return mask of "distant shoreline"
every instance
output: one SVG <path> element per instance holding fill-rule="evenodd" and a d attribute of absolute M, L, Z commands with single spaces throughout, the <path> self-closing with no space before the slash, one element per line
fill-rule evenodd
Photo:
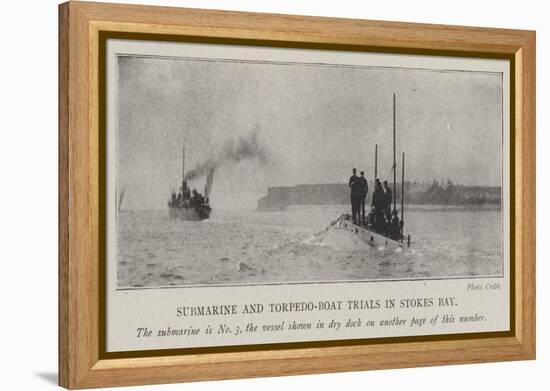
<path fill-rule="evenodd" d="M 501 211 L 501 204 L 492 204 L 478 205 L 474 204 L 468 205 L 418 204 L 405 204 L 405 211 L 424 211 L 428 212 L 437 211 Z M 349 204 L 304 204 L 302 205 L 290 205 L 286 207 L 266 209 L 251 208 L 239 209 L 216 208 L 213 210 L 224 211 L 235 211 L 252 212 L 256 211 L 263 212 L 280 212 L 289 210 L 304 209 L 318 209 L 323 207 L 338 208 L 344 212 L 351 208 Z M 147 212 L 158 212 L 162 213 L 166 212 L 166 208 L 156 208 L 152 209 L 121 209 L 118 213 Z M 400 204 L 398 204 L 398 209 L 400 212 Z"/>
<path fill-rule="evenodd" d="M 472 186 L 456 185 L 449 181 L 443 184 L 433 181 L 432 183 L 404 182 L 405 204 L 419 206 L 427 205 L 431 206 L 436 205 L 450 209 L 500 209 L 501 203 L 501 187 L 493 186 Z M 258 199 L 257 210 L 277 210 L 299 205 L 344 205 L 349 203 L 349 188 L 347 184 L 305 184 L 305 185 L 269 187 L 265 196 Z M 397 184 L 397 190 L 394 196 L 399 205 L 401 201 L 401 184 Z M 374 185 L 371 181 L 369 185 L 369 192 L 367 198 L 369 205 Z"/>
<path fill-rule="evenodd" d="M 404 205 L 406 211 L 424 211 L 428 212 L 437 211 L 501 211 L 501 204 L 492 204 L 478 205 L 474 204 L 468 205 L 455 205 L 433 204 L 405 204 Z M 280 211 L 300 209 L 306 209 L 310 208 L 315 209 L 324 207 L 339 208 L 346 210 L 351 208 L 349 204 L 305 204 L 301 205 L 291 205 L 284 208 L 261 209 L 257 209 L 257 211 L 271 211 L 275 212 Z M 400 212 L 400 203 L 397 208 Z"/>

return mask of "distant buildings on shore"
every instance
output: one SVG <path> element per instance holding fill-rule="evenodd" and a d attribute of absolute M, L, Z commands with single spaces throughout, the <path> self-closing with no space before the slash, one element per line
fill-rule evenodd
<path fill-rule="evenodd" d="M 442 184 L 436 181 L 430 182 L 413 182 L 405 181 L 405 203 L 421 205 L 452 205 L 477 206 L 488 205 L 499 206 L 501 202 L 501 186 L 472 186 L 456 185 L 449 181 Z M 348 204 L 350 195 L 348 184 L 307 184 L 292 186 L 269 187 L 267 195 L 258 200 L 258 210 L 283 209 L 295 205 L 317 205 Z M 401 197 L 401 185 L 397 184 L 397 201 L 399 204 Z M 372 194 L 373 184 L 369 182 L 369 192 L 368 196 L 369 202 Z"/>

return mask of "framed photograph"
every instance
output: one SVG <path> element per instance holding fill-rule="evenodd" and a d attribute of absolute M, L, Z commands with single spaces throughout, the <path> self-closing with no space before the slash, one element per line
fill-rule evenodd
<path fill-rule="evenodd" d="M 528 359 L 535 359 L 535 32 L 527 31 L 79 2 L 69 2 L 59 6 L 59 241 L 59 383 L 66 388 L 83 388 Z"/>

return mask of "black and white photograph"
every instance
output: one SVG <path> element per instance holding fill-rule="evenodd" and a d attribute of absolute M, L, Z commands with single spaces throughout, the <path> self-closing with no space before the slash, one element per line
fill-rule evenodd
<path fill-rule="evenodd" d="M 286 284 L 326 282 L 408 280 L 502 277 L 504 272 L 503 149 L 504 76 L 502 72 L 452 68 L 436 69 L 419 66 L 392 66 L 232 58 L 212 58 L 118 53 L 115 59 L 113 164 L 116 283 L 119 289 L 200 286 Z"/>

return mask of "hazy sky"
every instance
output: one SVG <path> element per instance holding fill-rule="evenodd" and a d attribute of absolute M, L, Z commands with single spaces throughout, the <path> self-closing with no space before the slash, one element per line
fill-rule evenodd
<path fill-rule="evenodd" d="M 490 73 L 452 72 L 400 69 L 240 62 L 131 57 L 117 57 L 117 187 L 127 187 L 128 202 L 163 208 L 172 188 L 177 188 L 181 179 L 181 150 L 184 137 L 186 141 L 186 168 L 190 169 L 207 158 L 214 157 L 228 140 L 245 136 L 254 130 L 261 144 L 268 151 L 269 159 L 261 163 L 255 160 L 226 164 L 217 169 L 214 182 L 214 193 L 223 194 L 239 192 L 263 193 L 268 186 L 310 183 L 334 183 L 347 181 L 352 167 L 365 170 L 370 179 L 373 175 L 375 142 L 379 145 L 379 176 L 390 179 L 392 154 L 392 93 L 397 93 L 397 147 L 400 165 L 401 150 L 406 153 L 407 180 L 451 179 L 456 183 L 475 185 L 500 185 L 502 120 L 502 74 Z M 204 178 L 191 184 L 202 189 Z"/>

